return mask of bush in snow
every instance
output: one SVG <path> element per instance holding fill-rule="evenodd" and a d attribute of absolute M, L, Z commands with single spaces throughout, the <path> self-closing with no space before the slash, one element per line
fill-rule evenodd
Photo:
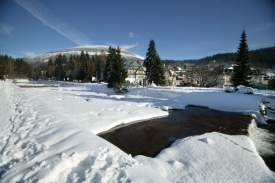
<path fill-rule="evenodd" d="M 225 92 L 230 93 L 234 92 L 235 91 L 234 87 L 228 86 L 224 86 L 224 88 Z"/>
<path fill-rule="evenodd" d="M 127 87 L 127 86 L 119 84 L 115 83 L 117 84 L 114 84 L 113 90 L 114 88 L 115 93 L 120 94 L 124 94 L 128 92 L 129 91 Z"/>
<path fill-rule="evenodd" d="M 230 86 L 224 86 L 224 91 L 228 93 L 236 92 L 238 93 L 249 94 L 253 94 L 253 89 L 251 87 L 247 87 L 240 85 L 235 88 Z"/>

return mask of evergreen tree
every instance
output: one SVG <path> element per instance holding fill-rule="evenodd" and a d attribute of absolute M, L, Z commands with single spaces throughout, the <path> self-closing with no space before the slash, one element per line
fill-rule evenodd
<path fill-rule="evenodd" d="M 153 65 L 152 74 L 152 79 L 155 84 L 159 86 L 161 86 L 165 85 L 164 67 L 164 65 L 159 57 L 160 56 L 157 56 L 155 61 Z"/>
<path fill-rule="evenodd" d="M 31 70 L 31 68 L 27 62 L 23 61 L 23 59 L 21 58 L 17 58 L 15 61 L 15 76 L 18 78 L 27 78 L 25 77 L 30 76 Z"/>
<path fill-rule="evenodd" d="M 121 52 L 119 47 L 116 49 L 114 49 L 114 53 L 113 58 L 111 61 L 110 74 L 109 82 L 108 83 L 108 87 L 120 86 L 125 83 L 125 79 L 127 78 L 127 72 L 125 68 L 125 60 L 123 56 L 122 58 Z"/>
<path fill-rule="evenodd" d="M 149 46 L 148 48 L 148 52 L 146 53 L 146 57 L 144 61 L 144 65 L 146 68 L 146 73 L 147 79 L 149 82 L 150 83 L 154 82 L 157 85 L 163 85 L 165 84 L 164 69 L 163 64 L 156 50 L 154 40 L 150 40 Z"/>
<path fill-rule="evenodd" d="M 74 56 L 72 55 L 70 55 L 68 62 L 69 77 L 69 80 L 72 81 L 75 79 L 75 72 L 77 67 L 76 66 L 76 61 Z"/>
<path fill-rule="evenodd" d="M 61 75 L 62 69 L 61 71 L 62 56 L 60 53 L 56 58 L 55 61 L 55 67 L 54 74 L 53 74 L 56 80 L 61 80 Z"/>
<path fill-rule="evenodd" d="M 102 50 L 101 50 L 99 55 L 98 55 L 100 58 L 100 66 L 101 70 L 100 68 L 101 72 L 101 79 L 104 79 L 104 73 L 106 62 L 106 57 L 107 57 L 104 51 Z"/>
<path fill-rule="evenodd" d="M 98 83 L 99 83 L 99 82 L 101 78 L 101 57 L 99 55 L 95 54 L 94 56 L 94 60 L 96 65 L 96 75 Z"/>
<path fill-rule="evenodd" d="M 248 46 L 246 40 L 246 34 L 244 29 L 241 35 L 241 38 L 238 49 L 237 54 L 237 56 L 234 67 L 234 72 L 231 81 L 234 86 L 242 85 L 247 86 L 249 85 L 248 78 L 248 76 L 250 73 L 251 72 L 249 62 L 249 51 Z"/>
<path fill-rule="evenodd" d="M 115 54 L 115 49 L 110 46 L 109 47 L 108 54 L 106 59 L 106 63 L 104 71 L 103 80 L 107 82 L 108 84 L 110 80 L 110 74 L 112 61 Z"/>
<path fill-rule="evenodd" d="M 86 54 L 84 54 L 83 50 L 80 55 L 80 66 L 77 79 L 79 80 L 85 81 L 84 80 L 86 81 L 84 82 L 88 82 L 88 78 L 86 78 L 88 72 L 89 66 L 89 56 L 86 52 Z"/>
<path fill-rule="evenodd" d="M 60 74 L 61 72 L 60 79 L 62 80 L 67 79 L 67 74 L 68 70 L 67 57 L 64 55 L 62 55 L 61 60 L 60 69 L 61 67 L 61 71 Z"/>
<path fill-rule="evenodd" d="M 3 76 L 10 78 L 20 77 L 19 78 L 31 77 L 32 72 L 31 74 L 32 69 L 28 62 L 22 60 L 24 59 L 20 58 L 14 59 L 12 57 L 5 55 L 0 55 L 0 79 L 3 79 Z"/>
<path fill-rule="evenodd" d="M 51 57 L 48 63 L 46 75 L 49 79 L 50 78 L 53 76 L 54 69 L 54 66 L 52 58 Z"/>

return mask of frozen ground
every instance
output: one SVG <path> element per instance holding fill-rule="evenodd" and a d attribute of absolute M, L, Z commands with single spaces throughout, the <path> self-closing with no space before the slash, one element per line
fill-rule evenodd
<path fill-rule="evenodd" d="M 59 88 L 21 88 L 9 81 L 0 81 L 0 98 L 1 102 L 0 111 L 0 148 L 1 152 L 0 167 L 1 182 L 159 182 L 275 182 L 274 172 L 270 171 L 258 153 L 252 140 L 245 136 L 231 136 L 218 133 L 210 133 L 178 140 L 169 148 L 164 150 L 155 158 L 140 156 L 133 158 L 108 142 L 95 135 L 118 125 L 146 119 L 167 116 L 167 112 L 160 109 L 183 108 L 188 104 L 204 106 L 225 111 L 238 111 L 255 117 L 259 123 L 263 123 L 258 111 L 258 105 L 262 94 L 248 95 L 237 93 L 226 93 L 219 89 L 185 88 L 163 88 L 159 87 L 133 88 L 125 95 L 114 95 L 113 90 L 107 89 L 106 85 L 53 82 L 39 82 L 34 84 L 57 84 Z M 274 93 L 266 93 L 265 95 L 274 95 Z"/>

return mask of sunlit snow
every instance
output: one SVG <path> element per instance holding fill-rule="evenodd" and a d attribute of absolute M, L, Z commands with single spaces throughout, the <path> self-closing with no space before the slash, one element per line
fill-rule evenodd
<path fill-rule="evenodd" d="M 247 115 L 254 116 L 258 123 L 265 123 L 259 112 L 259 102 L 263 94 L 246 95 L 241 93 L 227 93 L 219 88 L 206 89 L 202 88 L 183 88 L 163 87 L 131 88 L 129 93 L 122 95 L 115 95 L 112 89 L 108 89 L 105 84 L 87 84 L 41 81 L 35 84 L 46 86 L 39 88 L 21 88 L 9 81 L 0 81 L 0 98 L 1 102 L 0 111 L 0 146 L 1 152 L 0 165 L 1 182 L 158 182 L 275 182 L 275 175 L 265 164 L 263 160 L 259 155 L 253 141 L 248 136 L 232 136 L 214 132 L 176 140 L 170 148 L 164 149 L 156 158 L 150 158 L 143 156 L 132 157 L 98 136 L 96 134 L 110 129 L 121 124 L 141 121 L 147 119 L 161 117 L 168 115 L 167 110 L 174 108 L 184 109 L 186 105 L 206 106 L 215 109 L 226 111 L 242 112 Z M 57 85 L 60 87 L 47 87 L 50 85 Z M 25 85 L 32 86 L 28 81 Z"/>

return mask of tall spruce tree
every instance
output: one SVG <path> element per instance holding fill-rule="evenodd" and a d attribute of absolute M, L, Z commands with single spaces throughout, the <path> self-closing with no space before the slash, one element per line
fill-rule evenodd
<path fill-rule="evenodd" d="M 52 75 L 54 75 L 56 80 L 61 80 L 61 75 L 62 69 L 61 71 L 62 56 L 60 53 L 56 58 L 55 61 L 55 67 L 54 74 Z"/>
<path fill-rule="evenodd" d="M 157 85 L 163 85 L 165 84 L 164 69 L 163 64 L 156 50 L 154 40 L 150 40 L 149 46 L 148 48 L 148 52 L 146 53 L 146 57 L 143 64 L 146 68 L 146 74 L 148 82 L 150 83 L 154 82 Z"/>
<path fill-rule="evenodd" d="M 68 70 L 67 57 L 64 55 L 62 55 L 61 63 L 60 68 L 61 66 L 61 72 L 60 79 L 62 80 L 66 80 Z"/>
<path fill-rule="evenodd" d="M 88 72 L 89 66 L 89 56 L 86 52 L 86 54 L 84 54 L 83 50 L 80 55 L 80 66 L 77 77 L 78 80 L 82 80 L 82 82 L 85 80 L 86 83 L 87 82 L 89 81 L 84 79 L 86 79 L 86 77 Z"/>
<path fill-rule="evenodd" d="M 96 75 L 98 83 L 99 83 L 99 82 L 101 78 L 101 61 L 102 63 L 101 58 L 97 53 L 94 55 L 93 62 L 95 63 L 96 71 Z"/>
<path fill-rule="evenodd" d="M 110 74 L 112 62 L 113 58 L 115 54 L 115 49 L 110 46 L 109 47 L 108 54 L 106 59 L 106 63 L 104 71 L 103 80 L 107 82 L 108 84 L 110 80 Z"/>
<path fill-rule="evenodd" d="M 48 78 L 52 78 L 52 77 L 54 70 L 54 64 L 52 58 L 50 58 L 49 62 L 48 62 L 46 75 Z"/>
<path fill-rule="evenodd" d="M 237 57 L 235 63 L 233 73 L 234 71 L 231 81 L 234 86 L 242 85 L 247 86 L 249 85 L 248 78 L 248 76 L 250 73 L 251 72 L 249 62 L 249 52 L 248 45 L 247 43 L 245 30 L 243 30 L 240 41 L 237 53 Z"/>
<path fill-rule="evenodd" d="M 125 68 L 125 60 L 123 56 L 122 58 L 121 52 L 119 47 L 116 49 L 114 49 L 114 53 L 113 57 L 111 61 L 110 73 L 110 77 L 108 83 L 108 87 L 120 86 L 121 85 L 125 83 L 125 79 L 127 78 L 127 72 Z"/>
<path fill-rule="evenodd" d="M 154 83 L 158 86 L 162 86 L 165 85 L 164 67 L 164 65 L 159 56 L 158 55 L 154 63 L 152 71 L 153 71 L 152 74 L 152 79 Z"/>

